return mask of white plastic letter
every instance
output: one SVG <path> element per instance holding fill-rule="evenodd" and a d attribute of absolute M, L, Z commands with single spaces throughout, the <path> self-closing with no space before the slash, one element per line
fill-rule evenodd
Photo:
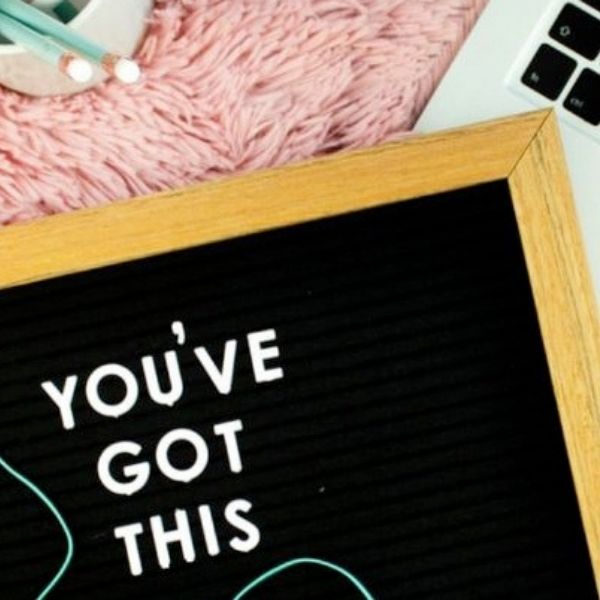
<path fill-rule="evenodd" d="M 171 558 L 169 549 L 169 545 L 175 543 L 179 543 L 181 547 L 183 556 L 186 562 L 190 563 L 195 560 L 195 551 L 191 535 L 189 522 L 186 511 L 182 510 L 175 510 L 176 528 L 170 531 L 165 531 L 163 521 L 161 516 L 151 516 L 150 521 L 158 562 L 162 569 L 169 569 L 171 562 Z"/>
<path fill-rule="evenodd" d="M 114 535 L 116 539 L 122 539 L 124 542 L 130 569 L 131 574 L 134 576 L 138 576 L 143 573 L 143 569 L 137 540 L 137 536 L 143 533 L 143 526 L 139 523 L 133 523 L 133 524 L 120 527 L 114 529 Z"/>
<path fill-rule="evenodd" d="M 74 428 L 75 424 L 72 405 L 78 377 L 73 375 L 66 378 L 62 391 L 58 389 L 53 381 L 46 381 L 41 384 L 42 389 L 47 393 L 50 398 L 59 409 L 62 422 L 64 429 L 69 430 Z"/>
<path fill-rule="evenodd" d="M 170 386 L 170 388 L 167 392 L 162 390 L 159 383 L 155 360 L 152 356 L 146 356 L 142 358 L 142 365 L 146 382 L 147 389 L 150 396 L 155 403 L 171 407 L 182 397 L 183 391 L 183 383 L 177 355 L 176 351 L 169 351 L 164 354 Z"/>
<path fill-rule="evenodd" d="M 216 436 L 222 435 L 223 436 L 229 463 L 230 469 L 233 473 L 240 473 L 243 469 L 237 437 L 237 433 L 243 430 L 243 425 L 241 420 L 232 421 L 215 425 L 213 429 Z"/>
<path fill-rule="evenodd" d="M 198 507 L 199 514 L 206 546 L 209 556 L 216 556 L 220 554 L 220 548 L 211 509 L 209 505 L 202 505 Z"/>
<path fill-rule="evenodd" d="M 242 532 L 246 534 L 246 538 L 234 537 L 230 542 L 230 546 L 235 550 L 242 553 L 247 553 L 255 549 L 260 542 L 261 537 L 259 529 L 253 524 L 238 514 L 241 513 L 248 513 L 252 508 L 252 504 L 246 500 L 240 499 L 232 501 L 228 504 L 225 510 L 225 516 L 228 522 Z"/>
<path fill-rule="evenodd" d="M 219 393 L 223 395 L 231 393 L 237 348 L 237 340 L 228 340 L 225 345 L 222 367 L 219 369 L 212 358 L 204 347 L 195 348 L 194 351 L 197 358 Z"/>
<path fill-rule="evenodd" d="M 92 372 L 87 381 L 86 386 L 86 393 L 89 405 L 99 414 L 108 417 L 117 418 L 127 413 L 137 402 L 139 389 L 135 375 L 127 368 L 118 364 L 108 364 L 97 368 Z M 98 389 L 101 381 L 108 377 L 115 377 L 120 379 L 125 385 L 125 394 L 123 398 L 120 402 L 113 404 L 107 404 L 100 398 Z"/>
<path fill-rule="evenodd" d="M 275 367 L 267 368 L 265 362 L 271 359 L 278 358 L 280 354 L 278 346 L 274 345 L 266 347 L 263 345 L 267 342 L 276 341 L 276 333 L 274 329 L 271 329 L 248 334 L 247 339 L 256 383 L 268 382 L 283 378 L 284 375 L 281 367 Z"/>
<path fill-rule="evenodd" d="M 156 461 L 159 468 L 164 475 L 173 481 L 188 482 L 200 476 L 204 471 L 208 463 L 209 457 L 208 448 L 205 441 L 200 435 L 193 431 L 188 429 L 176 429 L 166 434 L 159 442 L 156 449 Z M 187 442 L 195 449 L 195 459 L 192 465 L 186 468 L 178 468 L 173 466 L 169 459 L 168 453 L 172 445 L 178 442 Z"/>
<path fill-rule="evenodd" d="M 130 480 L 126 482 L 121 482 L 116 480 L 111 473 L 110 468 L 113 459 L 119 455 L 126 454 L 133 456 L 138 456 L 142 449 L 140 445 L 134 442 L 128 441 L 123 441 L 112 444 L 105 449 L 98 460 L 97 471 L 100 480 L 106 489 L 115 494 L 131 496 L 143 488 L 149 479 L 150 471 L 150 465 L 146 462 L 141 462 L 123 467 L 123 475 Z"/>

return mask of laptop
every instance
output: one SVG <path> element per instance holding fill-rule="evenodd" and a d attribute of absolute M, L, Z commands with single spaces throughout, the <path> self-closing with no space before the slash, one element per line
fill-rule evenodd
<path fill-rule="evenodd" d="M 597 299 L 600 305 L 600 0 L 490 0 L 474 29 L 416 124 L 416 132 L 426 133 L 547 107 L 555 108 L 559 120 L 579 218 Z"/>

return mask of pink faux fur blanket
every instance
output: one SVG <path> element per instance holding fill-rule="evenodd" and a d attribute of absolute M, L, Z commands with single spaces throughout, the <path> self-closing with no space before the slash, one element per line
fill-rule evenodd
<path fill-rule="evenodd" d="M 208 179 L 295 161 L 345 148 L 366 146 L 397 137 L 410 128 L 486 0 L 158 0 L 147 36 L 138 54 L 146 75 L 140 84 L 129 88 L 112 82 L 75 97 L 33 99 L 0 89 L 0 222 L 5 224 L 181 186 Z"/>

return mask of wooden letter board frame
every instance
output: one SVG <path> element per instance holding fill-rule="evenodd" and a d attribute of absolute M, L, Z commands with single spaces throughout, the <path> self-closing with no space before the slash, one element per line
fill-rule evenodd
<path fill-rule="evenodd" d="M 554 116 L 546 111 L 515 118 L 409 140 L 369 150 L 347 154 L 113 205 L 7 228 L 0 235 L 1 274 L 0 287 L 6 288 L 262 231 L 504 179 L 509 185 L 522 241 L 584 525 L 597 583 L 600 583 L 600 333 L 593 292 L 586 271 L 584 257 Z"/>

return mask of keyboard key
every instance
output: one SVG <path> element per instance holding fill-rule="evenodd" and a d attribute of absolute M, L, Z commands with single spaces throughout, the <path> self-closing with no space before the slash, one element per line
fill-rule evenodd
<path fill-rule="evenodd" d="M 579 77 L 564 103 L 565 108 L 593 125 L 600 125 L 600 75 L 589 69 L 585 69 Z"/>
<path fill-rule="evenodd" d="M 568 82 L 576 67 L 577 62 L 547 44 L 543 44 L 540 48 L 533 59 L 522 78 L 522 83 L 536 91 L 551 100 L 556 100 Z"/>
<path fill-rule="evenodd" d="M 551 37 L 572 50 L 593 61 L 600 52 L 600 20 L 571 4 L 567 4 L 563 9 L 551 29 L 550 34 Z"/>
<path fill-rule="evenodd" d="M 600 0 L 583 0 L 583 2 L 594 8 L 599 11 L 600 11 Z"/>

